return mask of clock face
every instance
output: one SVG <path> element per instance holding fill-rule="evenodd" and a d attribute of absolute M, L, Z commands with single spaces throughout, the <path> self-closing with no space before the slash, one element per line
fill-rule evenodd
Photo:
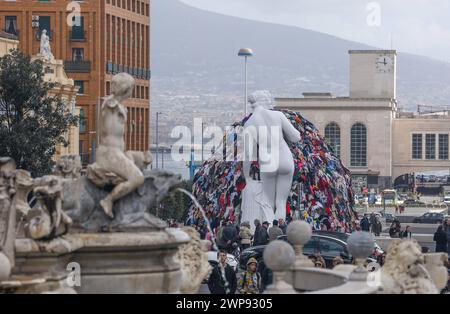
<path fill-rule="evenodd" d="M 389 73 L 393 71 L 393 69 L 394 61 L 392 57 L 385 55 L 380 55 L 376 60 L 376 65 L 378 72 L 385 73 Z"/>

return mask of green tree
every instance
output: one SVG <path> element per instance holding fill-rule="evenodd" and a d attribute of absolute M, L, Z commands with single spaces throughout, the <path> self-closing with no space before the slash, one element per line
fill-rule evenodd
<path fill-rule="evenodd" d="M 159 208 L 154 208 L 150 211 L 153 214 L 164 220 L 173 219 L 177 221 L 184 221 L 190 205 L 191 200 L 188 196 L 174 188 L 169 194 L 168 196 L 163 199 L 159 205 Z M 182 181 L 176 188 L 181 188 L 191 192 L 192 186 L 192 181 Z"/>
<path fill-rule="evenodd" d="M 12 157 L 16 162 L 19 168 L 30 171 L 34 177 L 50 173 L 53 163 L 52 159 L 58 144 L 69 145 L 64 136 L 71 126 L 76 126 L 78 117 L 72 114 L 59 96 L 49 96 L 48 92 L 54 87 L 53 83 L 44 82 L 43 78 L 44 74 L 42 61 L 38 60 L 31 62 L 30 57 L 17 50 L 12 51 L 0 59 L 0 156 Z"/>

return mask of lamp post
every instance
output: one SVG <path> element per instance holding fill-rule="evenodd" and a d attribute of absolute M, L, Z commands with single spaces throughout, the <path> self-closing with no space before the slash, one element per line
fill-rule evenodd
<path fill-rule="evenodd" d="M 156 169 L 158 169 L 159 159 L 159 115 L 161 115 L 164 113 L 160 112 L 156 112 Z"/>
<path fill-rule="evenodd" d="M 250 57 L 254 56 L 252 49 L 248 48 L 243 48 L 239 50 L 238 55 L 240 57 L 244 57 L 245 59 L 245 97 L 244 102 L 245 116 L 247 116 L 247 112 L 248 92 L 248 71 L 247 69 L 248 57 Z"/>

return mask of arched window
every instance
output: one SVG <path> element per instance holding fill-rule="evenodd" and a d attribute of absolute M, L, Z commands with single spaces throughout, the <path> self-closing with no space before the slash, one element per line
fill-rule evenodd
<path fill-rule="evenodd" d="M 325 128 L 325 137 L 328 143 L 331 147 L 338 158 L 340 158 L 341 139 L 340 128 L 336 123 L 333 122 L 328 124 Z"/>
<path fill-rule="evenodd" d="M 352 126 L 351 131 L 351 166 L 356 167 L 367 167 L 367 131 L 366 126 L 360 123 L 357 123 Z"/>

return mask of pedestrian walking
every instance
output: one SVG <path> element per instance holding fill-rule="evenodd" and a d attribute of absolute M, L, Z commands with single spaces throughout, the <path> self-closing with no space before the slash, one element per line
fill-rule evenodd
<path fill-rule="evenodd" d="M 264 261 L 260 261 L 258 264 L 257 270 L 258 272 L 261 276 L 261 289 L 260 293 L 263 293 L 266 289 L 267 287 L 273 283 L 273 274 L 272 270 L 265 265 Z"/>
<path fill-rule="evenodd" d="M 218 253 L 218 259 L 219 263 L 214 267 L 210 276 L 208 280 L 208 288 L 212 294 L 235 294 L 237 286 L 236 274 L 234 270 L 227 262 L 227 252 L 224 250 L 220 250 Z"/>
<path fill-rule="evenodd" d="M 254 240 L 254 246 L 263 245 L 265 245 L 269 243 L 269 237 L 268 232 L 269 224 L 266 220 L 262 225 L 257 231 L 255 229 Z"/>
<path fill-rule="evenodd" d="M 261 227 L 261 222 L 257 219 L 254 220 L 255 229 L 253 237 L 253 246 L 255 246 L 259 245 L 258 240 L 258 235 L 262 226 Z"/>
<path fill-rule="evenodd" d="M 224 228 L 223 228 L 221 241 L 222 245 L 226 245 L 223 248 L 227 250 L 228 253 L 232 253 L 238 240 L 238 233 L 236 227 L 232 225 L 234 224 L 232 222 L 228 222 L 226 227 Z"/>
<path fill-rule="evenodd" d="M 247 270 L 241 274 L 237 284 L 237 289 L 240 294 L 259 294 L 261 290 L 261 275 L 257 271 L 258 261 L 254 258 L 250 258 L 247 263 Z"/>
<path fill-rule="evenodd" d="M 361 218 L 360 226 L 362 230 L 363 231 L 370 232 L 370 222 L 367 216 L 368 215 L 364 215 L 362 219 Z"/>
<path fill-rule="evenodd" d="M 447 241 L 448 241 L 446 232 L 444 230 L 444 226 L 442 225 L 440 225 L 434 234 L 433 241 L 436 242 L 436 247 L 435 252 L 441 252 L 446 253 L 447 251 Z"/>
<path fill-rule="evenodd" d="M 282 231 L 285 236 L 286 234 L 287 229 L 287 225 L 286 223 L 281 217 L 278 221 L 278 225 L 279 227 Z"/>
<path fill-rule="evenodd" d="M 444 231 L 446 232 L 447 238 L 447 253 L 450 257 L 450 219 L 446 219 L 444 223 Z"/>
<path fill-rule="evenodd" d="M 372 225 L 372 233 L 376 236 L 380 236 L 380 235 L 382 231 L 382 224 L 379 217 L 377 216 L 376 216 Z"/>
<path fill-rule="evenodd" d="M 391 238 L 400 238 L 401 226 L 399 221 L 393 221 L 389 229 L 389 234 Z"/>
<path fill-rule="evenodd" d="M 408 225 L 402 233 L 401 231 L 401 238 L 410 239 L 412 238 L 412 235 L 410 226 Z"/>
<path fill-rule="evenodd" d="M 250 228 L 250 223 L 248 222 L 243 222 L 241 225 L 240 231 L 239 235 L 241 240 L 241 246 L 242 250 L 244 250 L 249 247 L 250 247 L 251 243 L 251 238 L 252 240 L 253 235 Z"/>
<path fill-rule="evenodd" d="M 278 224 L 278 220 L 274 220 L 273 222 L 273 226 L 268 230 L 269 240 L 269 242 L 271 242 L 275 240 L 280 236 L 283 235 L 283 231 L 279 228 Z"/>

